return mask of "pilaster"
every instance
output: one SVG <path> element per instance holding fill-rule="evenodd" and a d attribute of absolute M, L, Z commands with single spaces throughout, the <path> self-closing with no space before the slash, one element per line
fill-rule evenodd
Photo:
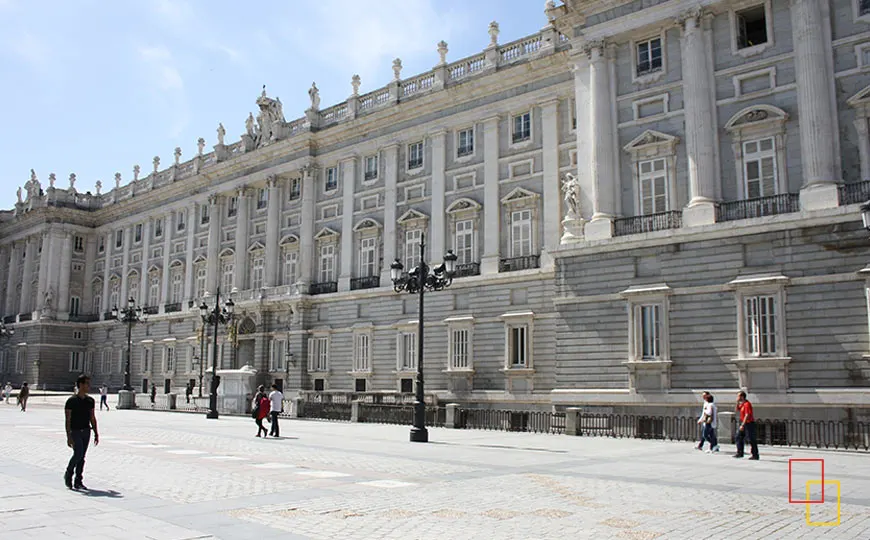
<path fill-rule="evenodd" d="M 247 289 L 248 260 L 247 253 L 249 231 L 250 191 L 247 187 L 241 187 L 237 192 L 237 198 L 238 202 L 236 220 L 235 255 L 233 281 L 233 292 Z"/>
<path fill-rule="evenodd" d="M 353 251 L 354 233 L 353 228 L 354 206 L 354 190 L 356 174 L 356 157 L 354 156 L 342 162 L 342 220 L 340 262 L 340 274 L 338 280 L 338 290 L 343 291 L 350 290 L 350 281 L 353 275 Z"/>
<path fill-rule="evenodd" d="M 431 212 L 431 221 L 432 225 L 430 235 L 431 240 L 429 253 L 432 259 L 436 261 L 441 259 L 446 252 L 445 247 L 446 216 L 445 209 L 445 187 L 446 181 L 445 177 L 446 159 L 446 130 L 440 129 L 431 134 L 431 156 L 432 161 L 431 168 L 432 173 Z"/>
<path fill-rule="evenodd" d="M 397 234 L 396 212 L 398 171 L 398 144 L 391 144 L 382 149 L 381 155 L 384 165 L 383 169 L 385 178 L 384 203 L 384 254 L 383 259 L 384 263 L 381 271 L 380 284 L 391 284 L 390 273 L 390 266 L 396 258 Z"/>
<path fill-rule="evenodd" d="M 592 143 L 593 136 L 589 119 L 591 115 L 592 97 L 589 62 L 589 56 L 582 49 L 582 44 L 575 42 L 572 57 L 572 70 L 574 77 L 575 115 L 577 119 L 576 136 L 577 169 L 575 174 L 580 186 L 580 217 L 587 221 L 591 219 L 593 206 L 593 195 L 595 191 L 594 177 L 590 166 Z"/>
<path fill-rule="evenodd" d="M 19 313 L 25 313 L 32 312 L 35 307 L 31 303 L 31 297 L 33 270 L 33 266 L 36 256 L 36 241 L 34 237 L 31 237 L 26 240 L 25 247 L 25 255 L 23 269 Z"/>
<path fill-rule="evenodd" d="M 164 240 L 162 269 L 161 274 L 161 291 L 159 303 L 159 312 L 164 314 L 166 305 L 169 301 L 170 275 L 171 250 L 172 244 L 172 237 L 174 230 L 173 212 L 166 212 L 164 220 L 164 227 L 163 234 Z"/>
<path fill-rule="evenodd" d="M 86 314 L 91 312 L 93 304 L 93 289 L 94 271 L 96 256 L 96 238 L 92 235 L 85 236 L 85 262 L 84 271 L 83 292 L 82 297 L 81 312 Z"/>
<path fill-rule="evenodd" d="M 15 307 L 15 303 L 21 299 L 16 298 L 17 286 L 16 282 L 18 274 L 18 267 L 20 259 L 21 242 L 13 242 L 9 244 L 9 259 L 7 281 L 5 305 L 5 315 L 17 315 Z"/>
<path fill-rule="evenodd" d="M 314 266 L 314 253 L 315 199 L 316 188 L 314 170 L 312 166 L 306 166 L 301 170 L 302 178 L 302 203 L 300 233 L 300 248 L 298 265 L 299 277 L 297 281 L 298 287 L 301 293 L 307 293 L 312 280 L 312 274 Z"/>
<path fill-rule="evenodd" d="M 858 137 L 858 141 L 861 175 L 860 179 L 863 181 L 870 181 L 870 124 L 867 117 L 860 117 L 854 120 L 854 124 Z"/>
<path fill-rule="evenodd" d="M 268 194 L 267 222 L 266 227 L 265 264 L 265 287 L 276 287 L 278 283 L 279 253 L 279 234 L 281 226 L 281 208 L 282 202 L 281 187 L 276 176 L 272 175 L 267 178 Z"/>
<path fill-rule="evenodd" d="M 129 267 L 129 253 L 133 238 L 133 232 L 134 226 L 126 226 L 124 233 L 124 240 L 122 260 L 121 286 L 120 290 L 119 301 L 126 305 L 126 300 L 128 296 L 129 285 L 128 281 Z"/>
<path fill-rule="evenodd" d="M 591 113 L 592 144 L 590 165 L 593 179 L 593 216 L 585 230 L 587 240 L 595 240 L 609 238 L 613 235 L 612 224 L 616 208 L 615 187 L 619 180 L 616 172 L 615 161 L 617 153 L 614 143 L 614 124 L 612 120 L 612 102 L 611 71 L 605 45 L 599 41 L 588 46 L 590 59 Z"/>
<path fill-rule="evenodd" d="M 214 295 L 218 287 L 219 280 L 218 273 L 222 212 L 221 197 L 217 195 L 211 195 L 208 200 L 209 208 L 209 224 L 207 254 L 207 295 Z"/>
<path fill-rule="evenodd" d="M 72 253 L 72 234 L 66 231 L 61 238 L 61 242 L 59 278 L 57 301 L 57 311 L 61 319 L 65 320 L 69 318 L 70 297 L 70 280 Z"/>
<path fill-rule="evenodd" d="M 51 228 L 41 235 L 40 241 L 42 246 L 41 262 L 39 269 L 37 296 L 37 305 L 33 307 L 40 312 L 44 306 L 44 297 L 46 288 L 50 286 L 49 274 L 49 270 L 53 261 L 50 260 L 52 249 L 52 243 Z"/>
<path fill-rule="evenodd" d="M 101 318 L 109 311 L 109 304 L 110 300 L 109 295 L 109 285 L 111 274 L 111 264 L 112 234 L 111 230 L 105 233 L 104 265 L 103 288 L 101 303 L 102 303 L 99 314 Z M 145 286 L 141 288 L 145 291 Z"/>
<path fill-rule="evenodd" d="M 499 193 L 499 117 L 491 117 L 483 121 L 484 133 L 483 141 L 484 161 L 484 229 L 483 256 L 481 262 L 481 275 L 497 274 L 499 270 L 500 252 L 500 235 L 501 207 Z"/>
<path fill-rule="evenodd" d="M 559 100 L 555 99 L 540 104 L 542 114 L 543 172 L 542 200 L 543 208 L 543 250 L 551 254 L 559 245 L 561 237 L 560 233 L 561 213 L 561 186 L 559 174 L 558 115 Z M 552 259 L 547 257 L 551 265 Z"/>
<path fill-rule="evenodd" d="M 195 308 L 197 304 L 194 297 L 195 294 L 193 281 L 194 277 L 195 232 L 197 221 L 197 202 L 191 202 L 188 209 L 186 248 L 184 291 L 184 299 L 186 303 L 182 309 L 188 309 L 192 302 Z"/>
<path fill-rule="evenodd" d="M 149 217 L 143 224 L 143 247 L 141 268 L 139 274 L 140 283 L 139 290 L 139 297 L 136 301 L 142 306 L 146 306 L 147 301 L 149 260 L 151 256 L 150 252 L 151 238 L 151 225 L 152 221 Z"/>

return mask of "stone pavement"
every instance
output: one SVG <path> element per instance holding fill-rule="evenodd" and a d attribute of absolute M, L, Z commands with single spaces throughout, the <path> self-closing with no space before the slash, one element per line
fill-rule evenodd
<path fill-rule="evenodd" d="M 430 445 L 408 443 L 408 427 L 282 419 L 283 439 L 256 439 L 252 420 L 228 416 L 212 422 L 197 414 L 113 410 L 98 414 L 103 441 L 89 450 L 85 480 L 91 493 L 70 492 L 60 479 L 70 452 L 66 447 L 60 403 L 33 401 L 26 414 L 11 405 L 0 404 L 0 535 L 12 532 L 15 538 L 186 539 L 227 538 L 403 539 L 722 538 L 870 538 L 870 458 L 869 454 L 762 448 L 762 461 L 732 460 L 733 445 L 714 455 L 697 452 L 690 443 L 603 439 L 430 428 Z M 841 482 L 841 525 L 833 527 L 809 527 L 805 521 L 805 504 L 788 504 L 788 462 L 788 458 L 824 458 L 826 479 Z M 836 519 L 836 490 L 828 486 L 825 503 L 811 506 L 812 521 Z M 802 487 L 813 473 L 794 482 Z"/>

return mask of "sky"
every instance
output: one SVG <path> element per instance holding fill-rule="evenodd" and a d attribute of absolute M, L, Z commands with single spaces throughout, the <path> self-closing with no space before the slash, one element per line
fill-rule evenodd
<path fill-rule="evenodd" d="M 361 75 L 361 94 L 385 86 L 392 78 L 392 59 L 402 58 L 404 78 L 429 70 L 438 63 L 437 43 L 444 39 L 449 45 L 448 63 L 479 52 L 489 44 L 488 25 L 494 19 L 500 24 L 500 44 L 534 33 L 545 26 L 544 0 L 296 0 L 247 2 L 218 0 L 139 0 L 135 1 L 87 0 L 0 0 L 0 209 L 13 209 L 16 189 L 27 181 L 33 168 L 45 189 L 50 173 L 56 173 L 58 187 L 66 189 L 70 172 L 77 173 L 76 190 L 93 192 L 95 182 L 101 179 L 104 193 L 114 186 L 114 174 L 120 171 L 124 185 L 132 179 L 133 164 L 140 164 L 142 177 L 152 170 L 152 157 L 161 157 L 161 170 L 172 163 L 174 147 L 182 147 L 182 162 L 196 155 L 196 139 L 205 138 L 207 152 L 216 142 L 217 123 L 225 125 L 227 145 L 240 139 L 245 121 L 265 83 L 269 97 L 280 96 L 287 121 L 301 117 L 310 103 L 307 91 L 314 80 L 320 90 L 321 110 L 344 100 L 352 93 L 351 75 Z"/>

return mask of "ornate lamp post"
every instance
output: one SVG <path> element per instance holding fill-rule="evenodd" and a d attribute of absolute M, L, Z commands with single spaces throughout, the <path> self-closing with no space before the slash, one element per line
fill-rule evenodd
<path fill-rule="evenodd" d="M 15 331 L 11 326 L 7 326 L 1 319 L 0 321 L 0 339 L 10 339 L 14 335 Z"/>
<path fill-rule="evenodd" d="M 147 315 L 144 314 L 141 306 L 136 306 L 135 300 L 132 296 L 128 299 L 127 304 L 124 308 L 119 310 L 117 305 L 112 307 L 112 316 L 120 323 L 127 324 L 127 346 L 123 390 L 132 392 L 131 379 L 132 333 L 132 328 L 135 324 L 147 321 Z"/>
<path fill-rule="evenodd" d="M 220 307 L 220 290 L 218 287 L 216 295 L 214 308 L 211 311 L 204 300 L 200 307 L 200 313 L 204 325 L 208 324 L 213 326 L 213 335 L 212 368 L 213 375 L 210 387 L 209 402 L 209 410 L 207 414 L 207 418 L 212 419 L 217 419 L 219 415 L 217 408 L 217 390 L 220 383 L 220 378 L 217 373 L 218 326 L 221 324 L 226 325 L 232 323 L 234 312 L 234 304 L 231 299 L 227 300 L 223 308 Z"/>
<path fill-rule="evenodd" d="M 863 225 L 865 229 L 870 230 L 870 201 L 869 201 L 860 207 L 862 218 Z"/>
<path fill-rule="evenodd" d="M 413 426 L 410 432 L 410 442 L 428 442 L 428 432 L 425 425 L 426 420 L 425 411 L 423 366 L 424 298 L 425 291 L 438 291 L 450 286 L 454 275 L 457 257 L 450 249 L 445 256 L 443 264 L 430 268 L 423 259 L 425 244 L 421 233 L 420 247 L 421 259 L 419 265 L 404 274 L 402 263 L 397 259 L 391 265 L 391 278 L 396 292 L 406 292 L 419 295 L 417 346 L 417 366 Z"/>
<path fill-rule="evenodd" d="M 194 360 L 196 366 L 198 366 L 199 370 L 198 398 L 202 398 L 202 393 L 204 372 L 203 371 L 206 360 L 204 351 L 206 339 L 206 326 L 204 322 L 199 329 L 197 339 L 200 345 L 200 353 Z"/>

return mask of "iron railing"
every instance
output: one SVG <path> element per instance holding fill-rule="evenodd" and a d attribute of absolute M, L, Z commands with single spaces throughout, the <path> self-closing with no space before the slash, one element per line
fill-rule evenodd
<path fill-rule="evenodd" d="M 165 304 L 164 309 L 165 313 L 180 312 L 182 308 L 182 304 L 179 302 L 175 303 L 173 303 Z"/>
<path fill-rule="evenodd" d="M 300 390 L 299 395 L 303 402 L 350 404 L 354 401 L 370 404 L 401 405 L 409 405 L 414 403 L 415 399 L 415 393 L 400 393 L 332 391 Z M 434 394 L 425 394 L 424 401 L 429 405 L 433 405 L 437 404 L 437 399 Z"/>
<path fill-rule="evenodd" d="M 143 308 L 143 313 L 147 315 L 155 315 L 159 313 L 159 307 L 157 306 L 147 306 Z"/>
<path fill-rule="evenodd" d="M 579 431 L 581 436 L 597 436 L 619 438 L 634 438 L 685 441 L 696 441 L 699 437 L 699 427 L 696 417 L 689 417 L 603 414 L 587 414 L 581 413 L 579 419 Z"/>
<path fill-rule="evenodd" d="M 306 401 L 300 403 L 299 417 L 326 420 L 350 421 L 351 417 L 351 403 L 316 402 Z"/>
<path fill-rule="evenodd" d="M 854 204 L 867 202 L 870 198 L 870 181 L 860 181 L 862 182 L 848 183 L 838 186 L 838 192 L 839 204 L 842 205 Z"/>
<path fill-rule="evenodd" d="M 322 294 L 333 293 L 337 292 L 337 282 L 322 282 L 320 283 L 311 283 L 309 290 L 309 294 L 314 295 Z"/>
<path fill-rule="evenodd" d="M 94 322 L 99 320 L 99 314 L 77 314 L 75 315 L 70 315 L 68 319 L 72 322 L 82 322 L 80 323 Z"/>
<path fill-rule="evenodd" d="M 16 322 L 17 320 L 17 316 L 15 315 L 8 315 L 4 317 L 3 318 L 3 323 L 6 324 L 12 324 Z"/>
<path fill-rule="evenodd" d="M 460 408 L 458 412 L 460 416 L 459 421 L 459 427 L 469 429 L 482 429 L 525 432 L 542 433 L 565 433 L 565 413 L 557 413 L 542 411 L 520 411 L 489 409 L 466 409 Z"/>
<path fill-rule="evenodd" d="M 18 318 L 19 322 L 31 321 L 33 317 L 33 316 L 32 312 L 26 312 L 28 313 L 23 313 L 19 314 Z"/>
<path fill-rule="evenodd" d="M 380 286 L 380 276 L 368 276 L 364 277 L 352 278 L 350 281 L 350 289 L 353 290 L 376 288 Z"/>
<path fill-rule="evenodd" d="M 758 443 L 762 445 L 835 449 L 870 450 L 870 423 L 850 421 L 786 420 L 779 419 L 756 420 L 756 432 Z M 736 416 L 732 420 L 732 433 L 737 433 Z"/>
<path fill-rule="evenodd" d="M 682 225 L 682 211 L 669 211 L 652 214 L 616 219 L 614 222 L 614 236 L 620 236 L 645 233 L 656 231 L 680 228 Z"/>
<path fill-rule="evenodd" d="M 473 263 L 458 264 L 455 266 L 454 277 L 455 278 L 473 276 L 480 275 L 480 265 L 476 262 L 471 262 Z"/>
<path fill-rule="evenodd" d="M 721 222 L 754 218 L 795 212 L 799 212 L 799 195 L 790 193 L 771 196 L 720 203 L 717 208 L 716 222 Z"/>
<path fill-rule="evenodd" d="M 106 320 L 114 320 L 118 318 L 110 311 L 109 312 L 105 312 L 103 315 L 103 319 Z"/>
<path fill-rule="evenodd" d="M 539 255 L 528 255 L 530 256 L 515 257 L 511 258 L 501 259 L 499 265 L 499 272 L 508 272 L 532 269 L 539 268 Z"/>
<path fill-rule="evenodd" d="M 359 403 L 359 421 L 367 423 L 377 423 L 403 425 L 413 425 L 414 409 L 413 405 L 388 405 Z M 443 407 L 426 407 L 426 426 L 444 427 L 446 418 L 446 409 Z"/>

